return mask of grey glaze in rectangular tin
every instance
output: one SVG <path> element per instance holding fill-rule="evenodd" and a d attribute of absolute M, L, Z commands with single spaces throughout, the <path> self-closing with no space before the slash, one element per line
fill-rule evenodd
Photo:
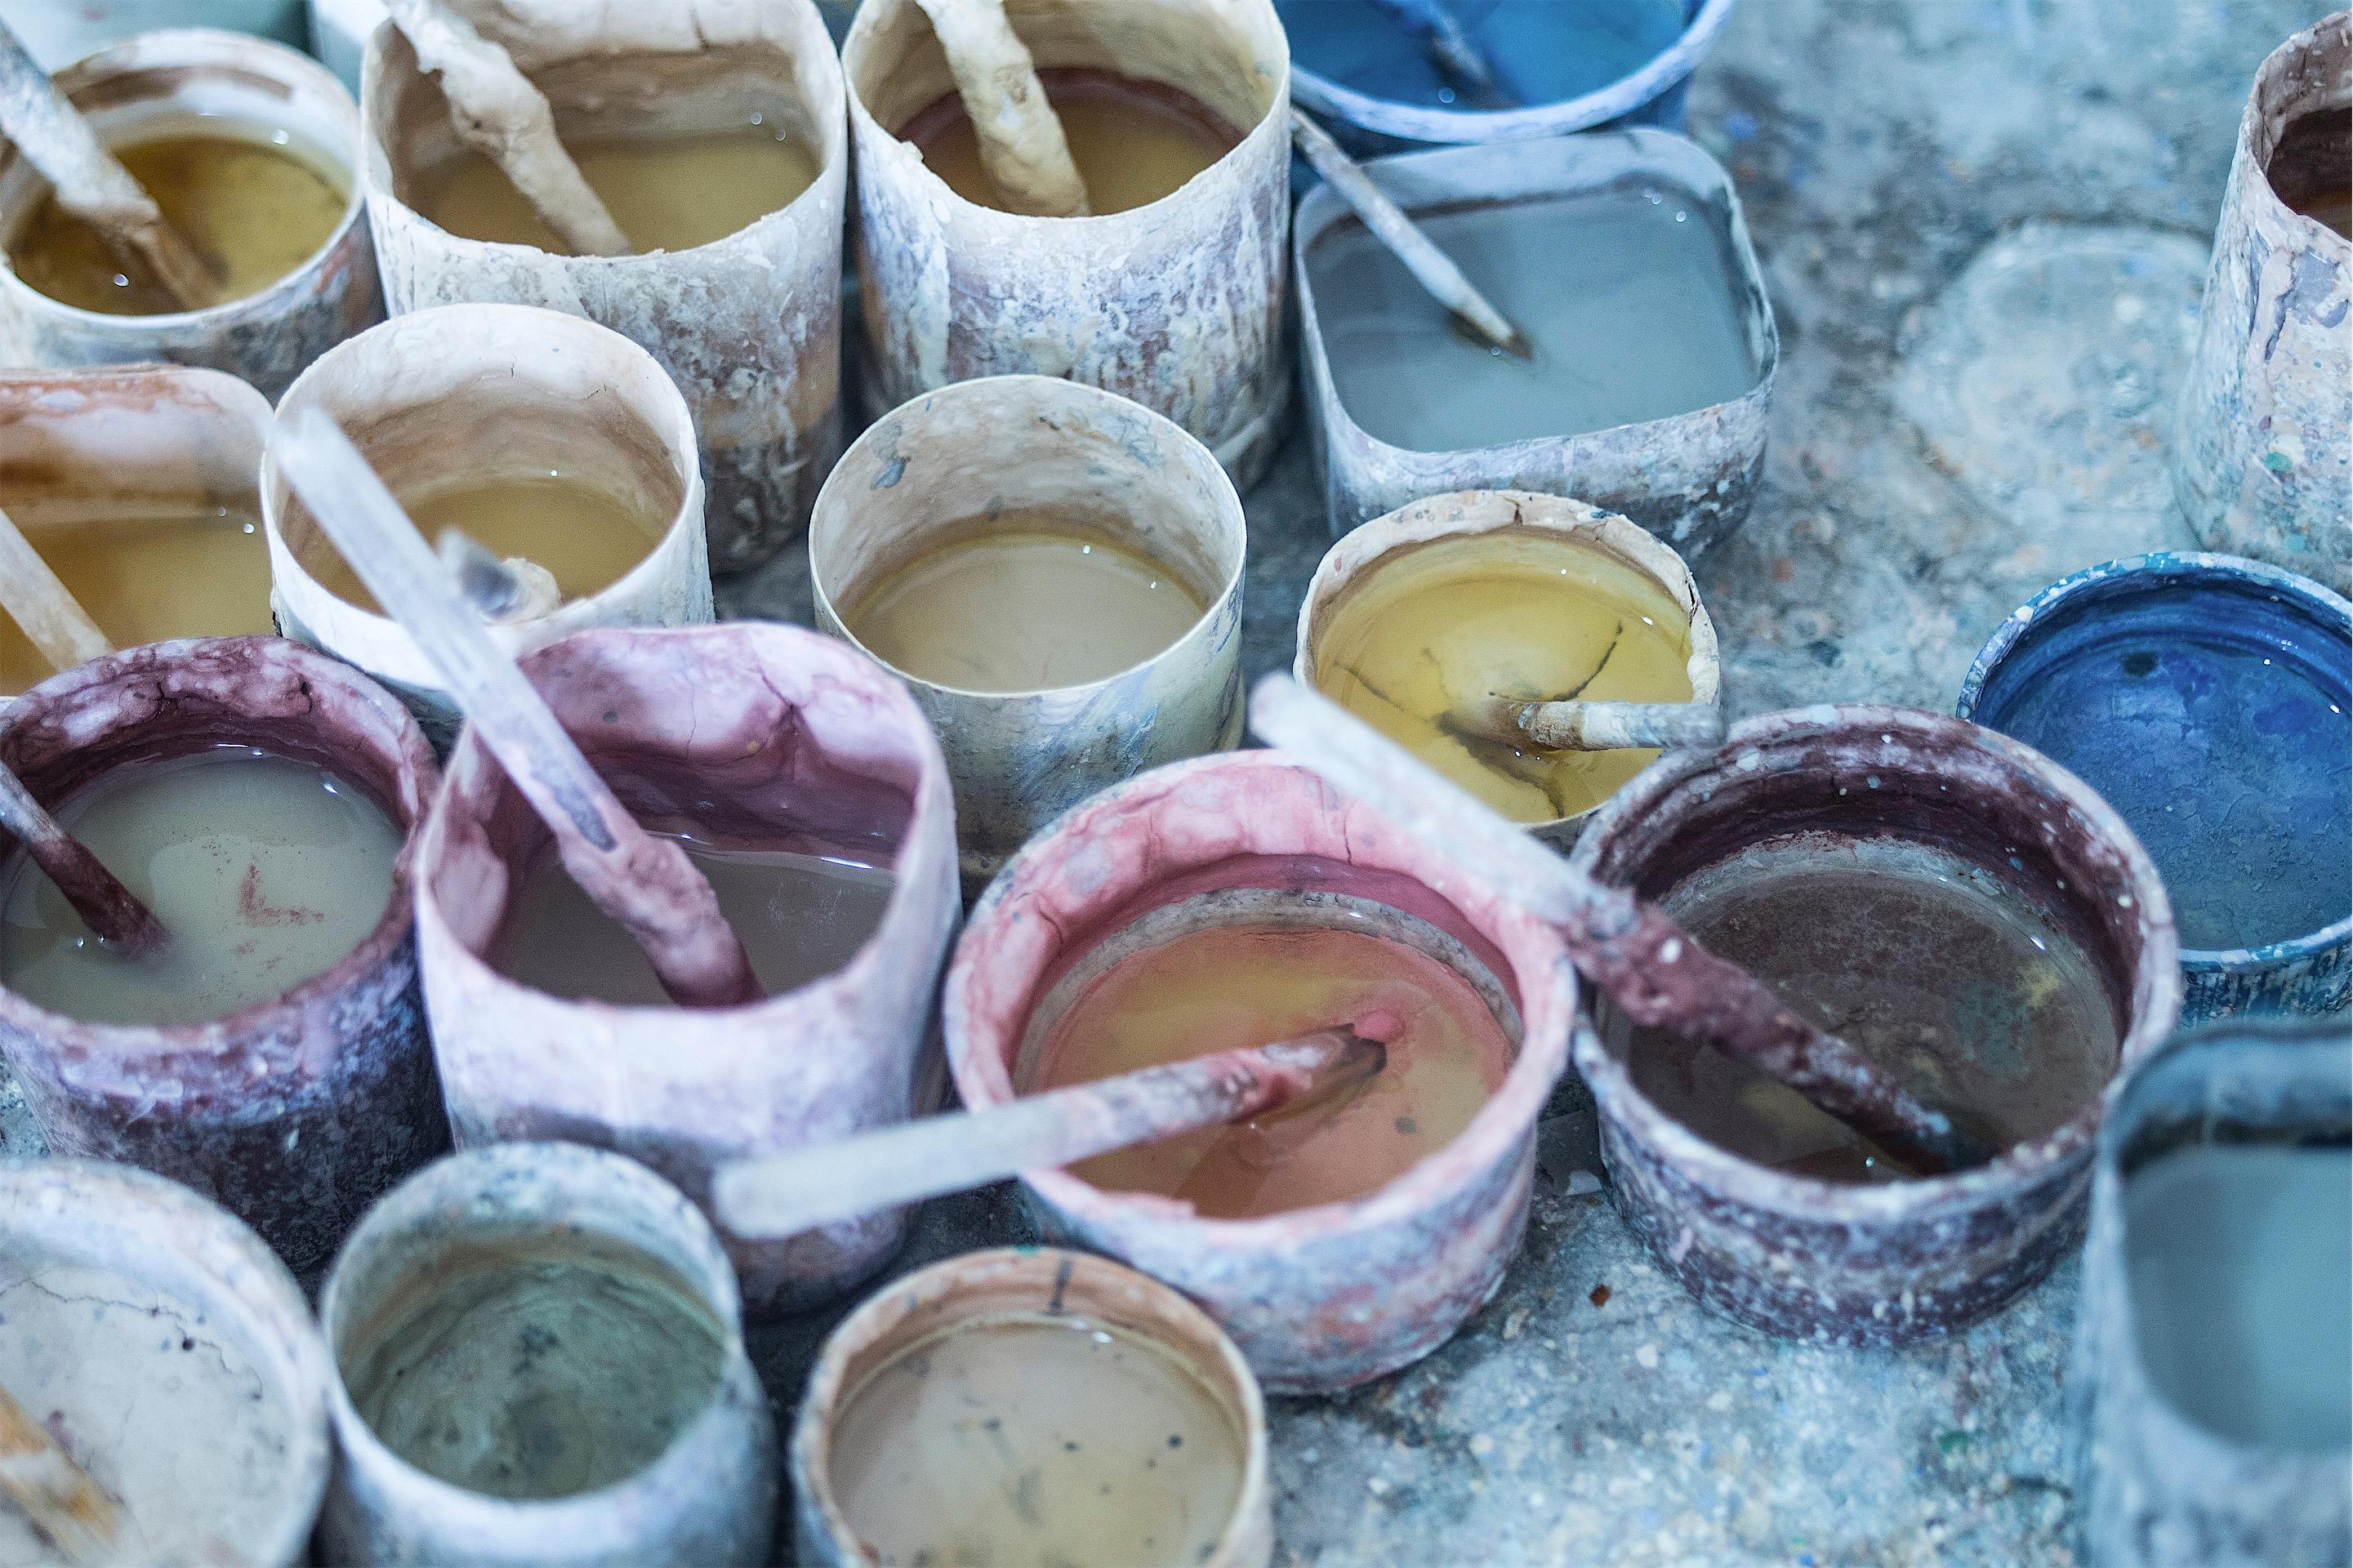
<path fill-rule="evenodd" d="M 1707 153 L 1683 137 L 1646 127 L 1514 143 L 1450 148 L 1376 160 L 1364 165 L 1376 183 L 1409 212 L 1465 205 L 1511 205 L 1606 190 L 1639 181 L 1676 188 L 1723 234 L 1734 271 L 1735 303 L 1757 371 L 1755 384 L 1739 398 L 1666 418 L 1468 450 L 1417 451 L 1388 444 L 1359 426 L 1342 404 L 1318 318 L 1308 257 L 1321 237 L 1355 219 L 1336 193 L 1320 185 L 1303 200 L 1293 223 L 1293 268 L 1301 311 L 1302 383 L 1335 536 L 1419 498 L 1461 489 L 1519 489 L 1571 496 L 1631 518 L 1689 558 L 1702 552 L 1745 521 L 1761 476 L 1769 399 L 1778 363 L 1778 332 L 1730 175 Z"/>

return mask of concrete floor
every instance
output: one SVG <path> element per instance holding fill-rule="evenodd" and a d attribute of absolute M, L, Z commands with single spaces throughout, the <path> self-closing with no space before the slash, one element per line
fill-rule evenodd
<path fill-rule="evenodd" d="M 2066 571 L 2116 555 L 2191 543 L 2164 481 L 2168 424 L 2241 104 L 2261 57 L 2325 8 L 2291 0 L 1744 0 L 1694 86 L 1689 132 L 1731 168 L 1767 274 L 1783 342 L 1765 487 L 1746 529 L 1695 566 L 1724 641 L 1728 703 L 1739 715 L 1831 699 L 1948 709 L 1973 652 L 2010 608 Z M 1704 1314 L 1656 1270 L 1615 1217 L 1573 1090 L 1556 1100 L 1526 1245 L 1495 1300 L 1454 1340 L 1415 1367 L 1336 1399 L 1272 1401 L 1278 1563 L 1331 1568 L 1492 1563 L 1946 1564 L 1967 1568 L 2072 1563 L 2069 1461 L 2060 1402 L 2078 1274 L 2073 1263 L 1993 1322 L 1946 1342 L 1896 1353 L 1802 1350 Z M 1327 539 L 1303 439 L 1248 498 L 1251 532 L 1244 652 L 1251 674 L 1289 664 L 1296 605 Z M 931 1205 L 898 1268 L 1024 1235 L 1003 1188 Z M 757 1331 L 754 1349 L 785 1417 L 831 1312 Z M 807 619 L 806 564 L 797 553 L 722 595 L 728 613 Z M 0 1074 L 0 1154 L 36 1147 Z"/>

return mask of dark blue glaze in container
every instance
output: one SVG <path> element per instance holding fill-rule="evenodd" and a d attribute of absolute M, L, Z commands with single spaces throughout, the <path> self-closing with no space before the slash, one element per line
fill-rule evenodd
<path fill-rule="evenodd" d="M 2186 1020 L 2244 1014 L 2333 1012 L 2347 1006 L 2353 910 L 2353 605 L 2311 580 L 2252 561 L 2215 554 L 2160 552 L 2104 563 L 2062 580 L 2013 614 L 1980 651 L 1963 685 L 1956 712 L 2025 742 L 2077 774 L 2109 801 L 2145 845 L 2168 887 L 2181 935 Z"/>
<path fill-rule="evenodd" d="M 1648 124 L 1680 130 L 1689 77 L 1730 12 L 1733 0 L 1447 0 L 1451 12 L 1519 107 L 1477 110 L 1436 68 L 1420 33 L 1396 12 L 1412 7 L 1373 0 L 1277 0 L 1276 8 L 1292 45 L 1293 100 L 1321 118 L 1359 155 L 1415 145 L 1516 141 L 1615 124 Z"/>

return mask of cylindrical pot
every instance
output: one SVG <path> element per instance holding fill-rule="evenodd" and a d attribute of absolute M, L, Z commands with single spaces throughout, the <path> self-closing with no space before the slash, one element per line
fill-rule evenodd
<path fill-rule="evenodd" d="M 2197 339 L 2179 403 L 2171 466 L 2175 496 L 2199 541 L 2210 549 L 2254 557 L 2353 593 L 2353 331 L 2346 321 L 2353 292 L 2353 241 L 2290 207 L 2281 194 L 2284 182 L 2343 191 L 2346 153 L 2342 135 L 2306 150 L 2288 134 L 2304 117 L 2333 113 L 2340 123 L 2353 97 L 2353 14 L 2340 11 L 2290 38 L 2263 62 L 2243 116 L 2217 232 Z"/>
<path fill-rule="evenodd" d="M 365 790 L 403 834 L 391 900 L 371 931 L 336 964 L 275 998 L 203 1023 L 164 1026 L 97 1025 L 67 1018 L 0 986 L 0 1045 L 53 1152 L 135 1163 L 185 1183 L 240 1216 L 296 1268 L 323 1258 L 374 1197 L 448 1144 L 418 988 L 408 892 L 419 828 L 438 777 L 420 731 L 395 699 L 347 667 L 281 638 L 256 637 L 153 644 L 92 661 L 33 689 L 0 716 L 0 757 L 40 800 L 56 802 L 114 767 L 235 742 L 313 762 Z"/>
<path fill-rule="evenodd" d="M 320 1317 L 335 1370 L 328 1399 L 341 1458 L 320 1523 L 325 1561 L 353 1564 L 751 1565 L 765 1563 L 773 1530 L 777 1475 L 775 1423 L 743 1343 L 736 1283 L 716 1238 L 695 1207 L 668 1184 L 619 1155 L 567 1143 L 516 1143 L 450 1156 L 409 1180 L 373 1210 L 340 1253 L 320 1300 Z M 358 1407 L 378 1380 L 404 1373 L 418 1317 L 459 1296 L 480 1271 L 512 1259 L 555 1269 L 589 1267 L 624 1283 L 611 1291 L 675 1295 L 705 1322 L 716 1363 L 713 1389 L 648 1465 L 601 1488 L 554 1497 L 504 1497 L 459 1486 L 412 1463 L 385 1443 Z M 547 1459 L 535 1452 L 530 1365 L 535 1358 L 584 1352 L 565 1343 L 567 1298 L 554 1289 L 531 1299 L 519 1290 L 498 1325 L 515 1333 L 513 1371 L 482 1367 L 470 1383 L 451 1378 L 445 1419 L 457 1439 L 512 1446 L 518 1473 Z M 569 1393 L 586 1399 L 626 1397 L 583 1364 Z M 537 1433 L 543 1444 L 582 1439 L 569 1430 Z M 661 1370 L 681 1381 L 706 1370 L 681 1364 Z"/>
<path fill-rule="evenodd" d="M 944 56 L 916 0 L 881 0 L 860 8 L 841 51 L 859 173 L 857 258 L 867 346 L 860 369 L 870 408 L 889 408 L 956 380 L 1030 373 L 1105 388 L 1167 416 L 1208 447 L 1240 485 L 1250 483 L 1272 458 L 1291 384 L 1282 341 L 1291 157 L 1287 44 L 1268 0 L 1015 0 L 1008 14 L 1039 68 L 1092 68 L 1172 87 L 1195 99 L 1242 135 L 1225 156 L 1166 198 L 1125 211 L 1078 218 L 1026 216 L 976 205 L 955 193 L 896 132 L 954 87 Z"/>
<path fill-rule="evenodd" d="M 0 266 L 0 361 L 16 365 L 69 366 L 159 360 L 226 370 L 275 400 L 301 371 L 332 345 L 385 317 L 357 173 L 359 116 L 348 91 L 321 65 L 293 49 L 250 36 L 200 27 L 146 33 L 96 53 L 57 75 L 58 85 L 111 143 L 208 121 L 283 136 L 309 160 L 347 184 L 350 196 L 328 241 L 295 270 L 253 295 L 206 309 L 152 315 L 115 315 L 72 307 L 34 289 Z M 0 233 L 12 235 L 47 189 L 46 182 L 0 137 Z"/>
<path fill-rule="evenodd" d="M 1039 375 L 961 383 L 893 410 L 857 438 L 826 483 L 811 522 L 810 558 L 818 627 L 857 643 L 842 617 L 873 584 L 935 543 L 962 536 L 974 517 L 1005 507 L 1066 508 L 1082 514 L 1187 582 L 1208 607 L 1188 631 L 1163 652 L 1120 674 L 1086 685 L 1029 692 L 972 692 L 897 671 L 941 737 L 955 790 L 964 879 L 974 892 L 1046 823 L 1092 793 L 1149 767 L 1233 745 L 1240 739 L 1240 637 L 1246 524 L 1235 488 L 1207 448 L 1166 419 L 1123 397 Z"/>
<path fill-rule="evenodd" d="M 144 1563 L 232 1563 L 278 1568 L 303 1562 L 331 1462 L 325 1405 L 332 1371 L 308 1306 L 290 1272 L 246 1225 L 184 1187 L 145 1172 L 95 1160 L 0 1161 L 0 1385 L 120 1504 Z M 70 1563 L 14 1508 L 0 1510 L 0 1560 L 30 1566 Z"/>
<path fill-rule="evenodd" d="M 2105 793 L 2146 838 L 2166 877 L 2185 944 L 2201 927 L 2195 906 L 2230 896 L 2279 910 L 2282 868 L 2309 857 L 2344 878 L 2344 838 L 2330 854 L 2325 834 L 2344 831 L 2346 712 L 2353 707 L 2353 605 L 2315 582 L 2269 565 L 2219 554 L 2158 552 L 2096 565 L 2061 580 L 2006 619 L 1979 652 L 1961 687 L 1957 715 L 2028 740 Z M 2341 1013 L 2353 985 L 2353 910 L 2260 945 L 2186 944 L 2181 952 L 2186 1022 L 2238 1015 Z M 2302 701 L 2266 700 L 2263 690 L 2232 688 L 2206 659 L 2221 649 L 2264 664 L 2267 679 L 2298 678 L 2306 689 Z M 2168 667 L 2176 649 L 2190 655 L 2179 673 Z"/>
<path fill-rule="evenodd" d="M 709 494 L 710 567 L 722 574 L 755 566 L 800 535 L 818 486 L 839 451 L 839 268 L 849 159 L 840 68 L 822 20 L 809 0 L 695 0 L 649 7 L 517 6 L 468 0 L 458 9 L 512 56 L 549 98 L 562 136 L 666 136 L 741 126 L 750 114 L 794 130 L 818 165 L 815 183 L 787 205 L 727 237 L 692 248 L 617 258 L 575 257 L 454 236 L 414 210 L 417 183 L 460 150 L 445 99 L 396 28 L 378 28 L 369 45 L 362 93 L 366 132 L 363 171 L 387 298 L 395 312 L 457 302 L 499 301 L 563 310 L 616 330 L 646 349 L 678 384 L 692 410 Z"/>
<path fill-rule="evenodd" d="M 1597 879 L 1672 906 L 1675 887 L 1757 844 L 1790 838 L 1921 845 L 1977 866 L 2073 936 L 2095 966 L 2120 1029 L 2115 1070 L 2128 1067 L 2172 1029 L 2180 1006 L 2178 949 L 2168 906 L 2153 865 L 2114 812 L 2081 783 L 2026 747 L 1976 726 L 1913 710 L 1858 706 L 1802 709 L 1740 724 L 1719 751 L 1670 753 L 1597 815 L 1572 859 Z M 1575 1061 L 1598 1103 L 1605 1158 L 1620 1210 L 1665 1269 L 1705 1305 L 1767 1334 L 1825 1343 L 1883 1344 L 1914 1342 L 1978 1322 L 2039 1280 L 2080 1236 L 2099 1096 L 2048 1135 L 2012 1147 L 1987 1164 L 1945 1175 L 1873 1185 L 1842 1184 L 1767 1168 L 1706 1142 L 1641 1093 L 1620 1050 L 1590 1031 L 1577 1037 Z"/>
<path fill-rule="evenodd" d="M 1049 994 L 1071 967 L 1151 912 L 1211 893 L 1274 911 L 1342 901 L 1385 935 L 1435 950 L 1484 994 L 1517 1052 L 1504 1081 L 1459 1137 L 1367 1196 L 1253 1219 L 1215 1221 L 1159 1195 L 1103 1190 L 1061 1169 L 1025 1174 L 1024 1194 L 1049 1236 L 1113 1256 L 1184 1291 L 1232 1335 L 1266 1386 L 1279 1392 L 1332 1391 L 1393 1371 L 1436 1348 L 1494 1292 L 1525 1228 L 1536 1118 L 1566 1060 L 1578 987 L 1554 931 L 1467 875 L 1444 854 L 1343 797 L 1277 752 L 1252 751 L 1192 760 L 1138 777 L 1079 805 L 1015 858 L 977 905 L 950 967 L 943 1005 L 951 1072 L 967 1107 L 1004 1105 L 1024 1089 Z"/>
<path fill-rule="evenodd" d="M 162 366 L 0 374 L 0 473 L 6 474 L 5 510 L 38 552 L 87 530 L 171 513 L 217 512 L 259 530 L 258 474 L 272 413 L 267 401 L 247 383 L 217 370 Z M 251 593 L 247 605 L 223 604 L 213 583 L 157 584 L 140 606 L 136 626 L 100 624 L 118 647 L 168 637 L 269 632 L 267 553 L 259 537 L 237 542 L 250 546 Z M 21 684 L 13 660 L 0 653 L 0 710 L 16 690 L 46 678 L 45 661 L 27 661 Z M 0 626 L 0 645 L 15 636 L 14 626 Z"/>
<path fill-rule="evenodd" d="M 2208 1377 L 2185 1370 L 2168 1322 L 2207 1315 L 2150 1296 L 2181 1289 L 2179 1271 L 2135 1268 L 2142 1253 L 2187 1246 L 2227 1262 L 2249 1237 L 2214 1237 L 2208 1226 L 2253 1217 L 2226 1205 L 2133 1203 L 2133 1189 L 2170 1156 L 2244 1145 L 2319 1153 L 2344 1149 L 2353 1109 L 2353 1068 L 2343 1023 L 2236 1020 L 2177 1038 L 2140 1065 L 2122 1085 L 2098 1142 L 2075 1350 L 2066 1381 L 2069 1415 L 2078 1441 L 2078 1514 L 2087 1559 L 2096 1568 L 2281 1568 L 2346 1563 L 2353 1533 L 2353 1495 L 2346 1447 L 2289 1447 L 2216 1427 L 2174 1397 L 2185 1384 L 2211 1399 Z M 2273 1265 L 2270 1276 L 2207 1275 L 2193 1287 L 2201 1298 L 2228 1301 L 2242 1291 L 2280 1289 L 2280 1274 L 2294 1269 L 2327 1289 L 2315 1258 L 2287 1255 L 2299 1246 L 2293 1215 L 2252 1222 L 2256 1260 Z M 2267 1347 L 2207 1341 L 2189 1349 L 2197 1360 L 2245 1372 Z M 2348 1396 L 2338 1378 L 2315 1390 L 2323 1400 Z M 2187 1192 L 2211 1201 L 2219 1184 Z M 2340 1275 L 2338 1300 L 2353 1289 Z M 2323 1379 L 2321 1365 L 2299 1369 Z"/>
<path fill-rule="evenodd" d="M 712 617 L 712 599 L 704 544 L 703 494 L 691 416 L 677 388 L 649 355 L 615 332 L 576 317 L 518 305 L 460 305 L 404 314 L 340 346 L 300 379 L 279 405 L 280 421 L 313 408 L 332 416 L 396 493 L 464 477 L 508 477 L 555 468 L 615 494 L 642 498 L 649 510 L 670 520 L 638 563 L 608 587 L 538 616 L 491 626 L 492 639 L 516 652 L 588 626 L 699 624 Z M 305 565 L 312 552 L 332 548 L 272 461 L 264 460 L 260 490 L 273 575 L 272 604 L 282 631 L 365 670 L 404 697 L 439 744 L 455 733 L 459 713 L 432 664 L 396 622 L 348 602 L 321 584 Z"/>
<path fill-rule="evenodd" d="M 507 978 L 488 962 L 519 879 L 551 850 L 550 837 L 470 730 L 460 742 L 420 850 L 417 903 L 426 992 L 447 1102 L 461 1148 L 509 1139 L 561 1137 L 610 1146 L 644 1162 L 705 1204 L 716 1165 L 806 1143 L 830 1142 L 928 1110 L 938 1087 L 938 1058 L 925 1030 L 936 977 L 957 914 L 952 797 L 936 742 L 908 694 L 882 670 L 839 642 L 778 624 L 732 624 L 699 629 L 583 633 L 533 653 L 522 665 L 542 695 L 632 811 L 692 818 L 733 838 L 825 852 L 839 847 L 890 866 L 894 882 L 878 927 L 843 969 L 749 1006 L 705 1009 L 614 1005 L 551 995 Z M 818 1305 L 866 1277 L 899 1247 L 906 1212 L 893 1211 L 780 1240 L 724 1237 L 754 1317 Z"/>
<path fill-rule="evenodd" d="M 1231 1520 L 1201 1563 L 1204 1568 L 1265 1568 L 1273 1546 L 1264 1409 L 1258 1384 L 1232 1342 L 1199 1310 L 1164 1284 L 1092 1255 L 1050 1248 L 987 1249 L 948 1258 L 893 1282 L 853 1312 L 829 1335 L 812 1370 L 792 1435 L 789 1456 L 798 1561 L 814 1568 L 864 1568 L 880 1561 L 844 1513 L 832 1484 L 833 1441 L 843 1411 L 875 1371 L 919 1344 L 976 1320 L 1063 1318 L 1098 1322 L 1146 1339 L 1174 1358 L 1217 1403 L 1240 1439 L 1243 1473 Z"/>
<path fill-rule="evenodd" d="M 1690 648 L 1687 668 L 1694 704 L 1710 705 L 1719 700 L 1721 669 L 1716 633 L 1686 563 L 1672 549 L 1624 517 L 1574 500 L 1521 491 L 1458 491 L 1408 504 L 1345 535 L 1325 552 L 1303 600 L 1297 627 L 1293 677 L 1308 688 L 1316 686 L 1320 642 L 1347 593 L 1430 542 L 1525 531 L 1552 535 L 1631 567 L 1661 587 L 1685 612 Z M 1592 815 L 1590 811 L 1529 826 L 1546 844 L 1564 849 L 1572 845 Z"/>

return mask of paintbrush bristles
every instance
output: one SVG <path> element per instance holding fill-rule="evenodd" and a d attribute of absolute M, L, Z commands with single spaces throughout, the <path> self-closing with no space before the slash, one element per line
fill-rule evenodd
<path fill-rule="evenodd" d="M 715 1207 L 723 1224 L 740 1237 L 782 1237 L 912 1202 L 967 1189 L 1163 1138 L 1343 1095 L 1367 1082 L 1387 1067 L 1387 1046 L 1345 1026 L 1271 1045 L 1226 1051 L 1062 1089 L 975 1112 L 929 1118 L 831 1143 L 723 1167 L 714 1184 Z"/>
<path fill-rule="evenodd" d="M 1460 726 L 1504 743 L 1543 750 L 1604 751 L 1628 748 L 1686 749 L 1715 745 L 1722 740 L 1726 729 L 1721 710 L 1710 703 L 1645 703 L 1577 700 L 1541 702 L 1490 695 L 1449 715 Z"/>
<path fill-rule="evenodd" d="M 93 1479 L 5 1389 L 0 1389 L 0 1492 L 13 1500 L 39 1531 L 70 1563 L 95 1564 L 116 1561 L 115 1544 L 123 1521 L 121 1506 Z"/>

